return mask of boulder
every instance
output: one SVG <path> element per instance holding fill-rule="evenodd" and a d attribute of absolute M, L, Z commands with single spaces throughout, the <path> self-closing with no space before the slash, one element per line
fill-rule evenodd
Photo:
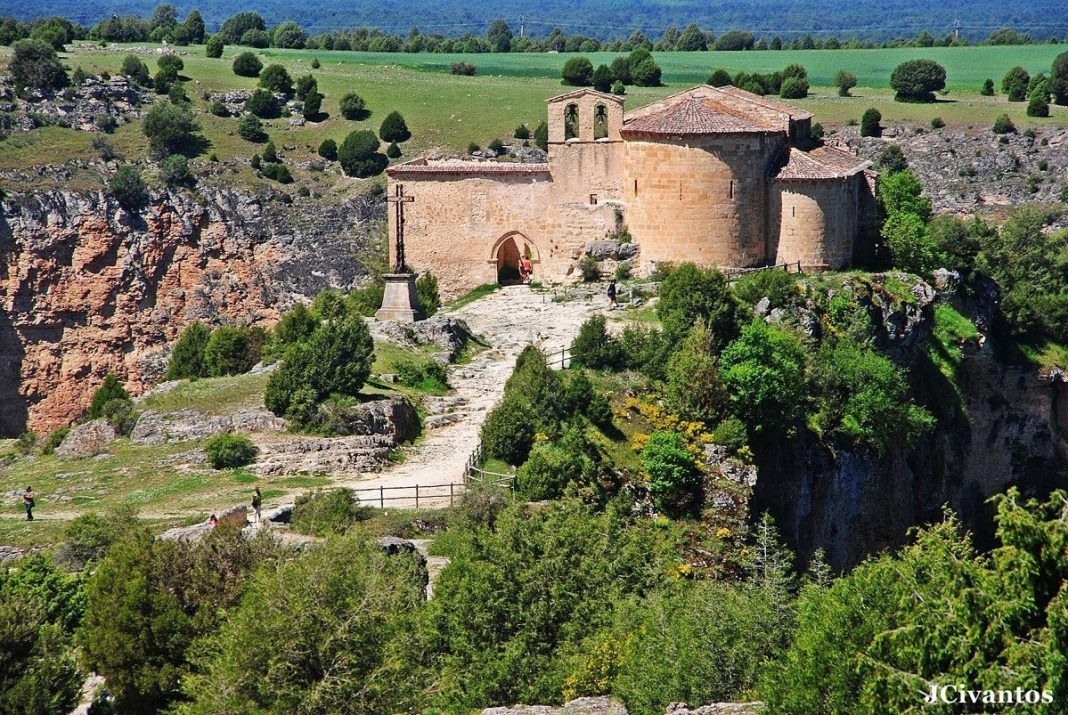
<path fill-rule="evenodd" d="M 684 703 L 671 703 L 666 710 L 664 715 L 758 715 L 763 709 L 763 703 L 757 702 L 748 702 L 744 703 L 714 703 L 691 708 Z"/>
<path fill-rule="evenodd" d="M 142 444 L 160 444 L 168 442 L 194 440 L 218 434 L 234 432 L 257 432 L 280 431 L 286 428 L 286 421 L 261 408 L 242 409 L 230 415 L 216 416 L 205 415 L 192 409 L 185 409 L 174 412 L 160 412 L 148 410 L 141 414 L 131 434 L 131 438 L 134 442 Z"/>
<path fill-rule="evenodd" d="M 115 428 L 102 418 L 73 427 L 63 441 L 55 450 L 55 454 L 64 457 L 86 457 L 95 456 L 104 452 L 109 444 L 118 436 Z"/>
<path fill-rule="evenodd" d="M 402 395 L 389 395 L 354 404 L 342 404 L 324 403 L 319 406 L 317 423 L 331 432 L 342 435 L 384 436 L 394 445 L 410 440 L 419 433 L 419 419 L 416 409 L 410 400 Z"/>
<path fill-rule="evenodd" d="M 584 697 L 573 700 L 560 707 L 537 705 L 515 705 L 508 707 L 499 707 L 487 708 L 482 711 L 482 715 L 627 715 L 627 711 L 623 704 L 611 697 L 603 696 L 596 697 Z"/>

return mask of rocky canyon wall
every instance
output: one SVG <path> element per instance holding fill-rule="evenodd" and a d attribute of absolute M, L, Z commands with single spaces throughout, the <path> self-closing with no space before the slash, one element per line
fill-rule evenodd
<path fill-rule="evenodd" d="M 191 321 L 268 326 L 295 301 L 310 298 L 327 287 L 349 289 L 367 273 L 356 255 L 384 217 L 384 202 L 368 196 L 339 200 L 292 198 L 270 189 L 251 191 L 200 185 L 195 189 L 154 191 L 150 206 L 135 215 L 122 209 L 105 192 L 81 193 L 59 189 L 8 193 L 2 198 L 0 218 L 0 435 L 13 436 L 28 428 L 42 433 L 68 424 L 85 410 L 93 392 L 109 371 L 117 374 L 133 394 L 142 391 L 161 376 L 170 344 Z"/>

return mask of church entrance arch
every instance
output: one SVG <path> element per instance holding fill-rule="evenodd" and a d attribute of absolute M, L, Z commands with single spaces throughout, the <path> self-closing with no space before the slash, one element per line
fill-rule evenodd
<path fill-rule="evenodd" d="M 536 245 L 525 235 L 517 231 L 512 231 L 502 236 L 495 241 L 492 247 L 489 262 L 495 265 L 498 284 L 511 285 L 523 282 L 521 270 L 524 259 L 530 262 L 532 269 L 532 273 L 537 270 L 540 258 Z M 526 276 L 526 281 L 530 281 L 532 276 Z"/>

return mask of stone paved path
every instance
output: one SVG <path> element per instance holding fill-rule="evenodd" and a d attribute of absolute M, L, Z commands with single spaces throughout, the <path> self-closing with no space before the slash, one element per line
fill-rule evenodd
<path fill-rule="evenodd" d="M 478 444 L 479 431 L 487 414 L 498 401 L 518 355 L 526 345 L 533 343 L 550 353 L 568 347 L 582 324 L 591 314 L 605 310 L 606 301 L 602 296 L 576 298 L 554 303 L 550 294 L 531 291 L 528 286 L 510 286 L 450 313 L 465 320 L 472 331 L 490 346 L 466 364 L 449 366 L 449 381 L 455 393 L 427 401 L 427 429 L 421 441 L 409 449 L 406 460 L 375 475 L 337 483 L 357 489 L 376 489 L 384 487 L 438 486 L 425 492 L 421 489 L 420 506 L 448 504 L 448 483 L 462 483 L 465 463 Z M 414 490 L 404 489 L 392 493 L 406 498 L 387 502 L 385 506 L 414 506 Z M 359 492 L 364 503 L 378 505 L 378 491 Z"/>

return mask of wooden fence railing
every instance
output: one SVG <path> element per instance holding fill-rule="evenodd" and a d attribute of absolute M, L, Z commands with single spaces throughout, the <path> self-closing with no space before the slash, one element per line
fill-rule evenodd
<path fill-rule="evenodd" d="M 456 500 L 466 488 L 466 483 L 450 483 L 435 485 L 385 486 L 352 489 L 362 505 L 384 507 L 389 504 L 403 508 L 404 504 L 392 504 L 399 501 L 414 502 L 414 508 L 419 508 L 421 503 L 425 506 L 432 504 L 440 504 L 447 499 L 450 506 L 454 505 Z"/>

